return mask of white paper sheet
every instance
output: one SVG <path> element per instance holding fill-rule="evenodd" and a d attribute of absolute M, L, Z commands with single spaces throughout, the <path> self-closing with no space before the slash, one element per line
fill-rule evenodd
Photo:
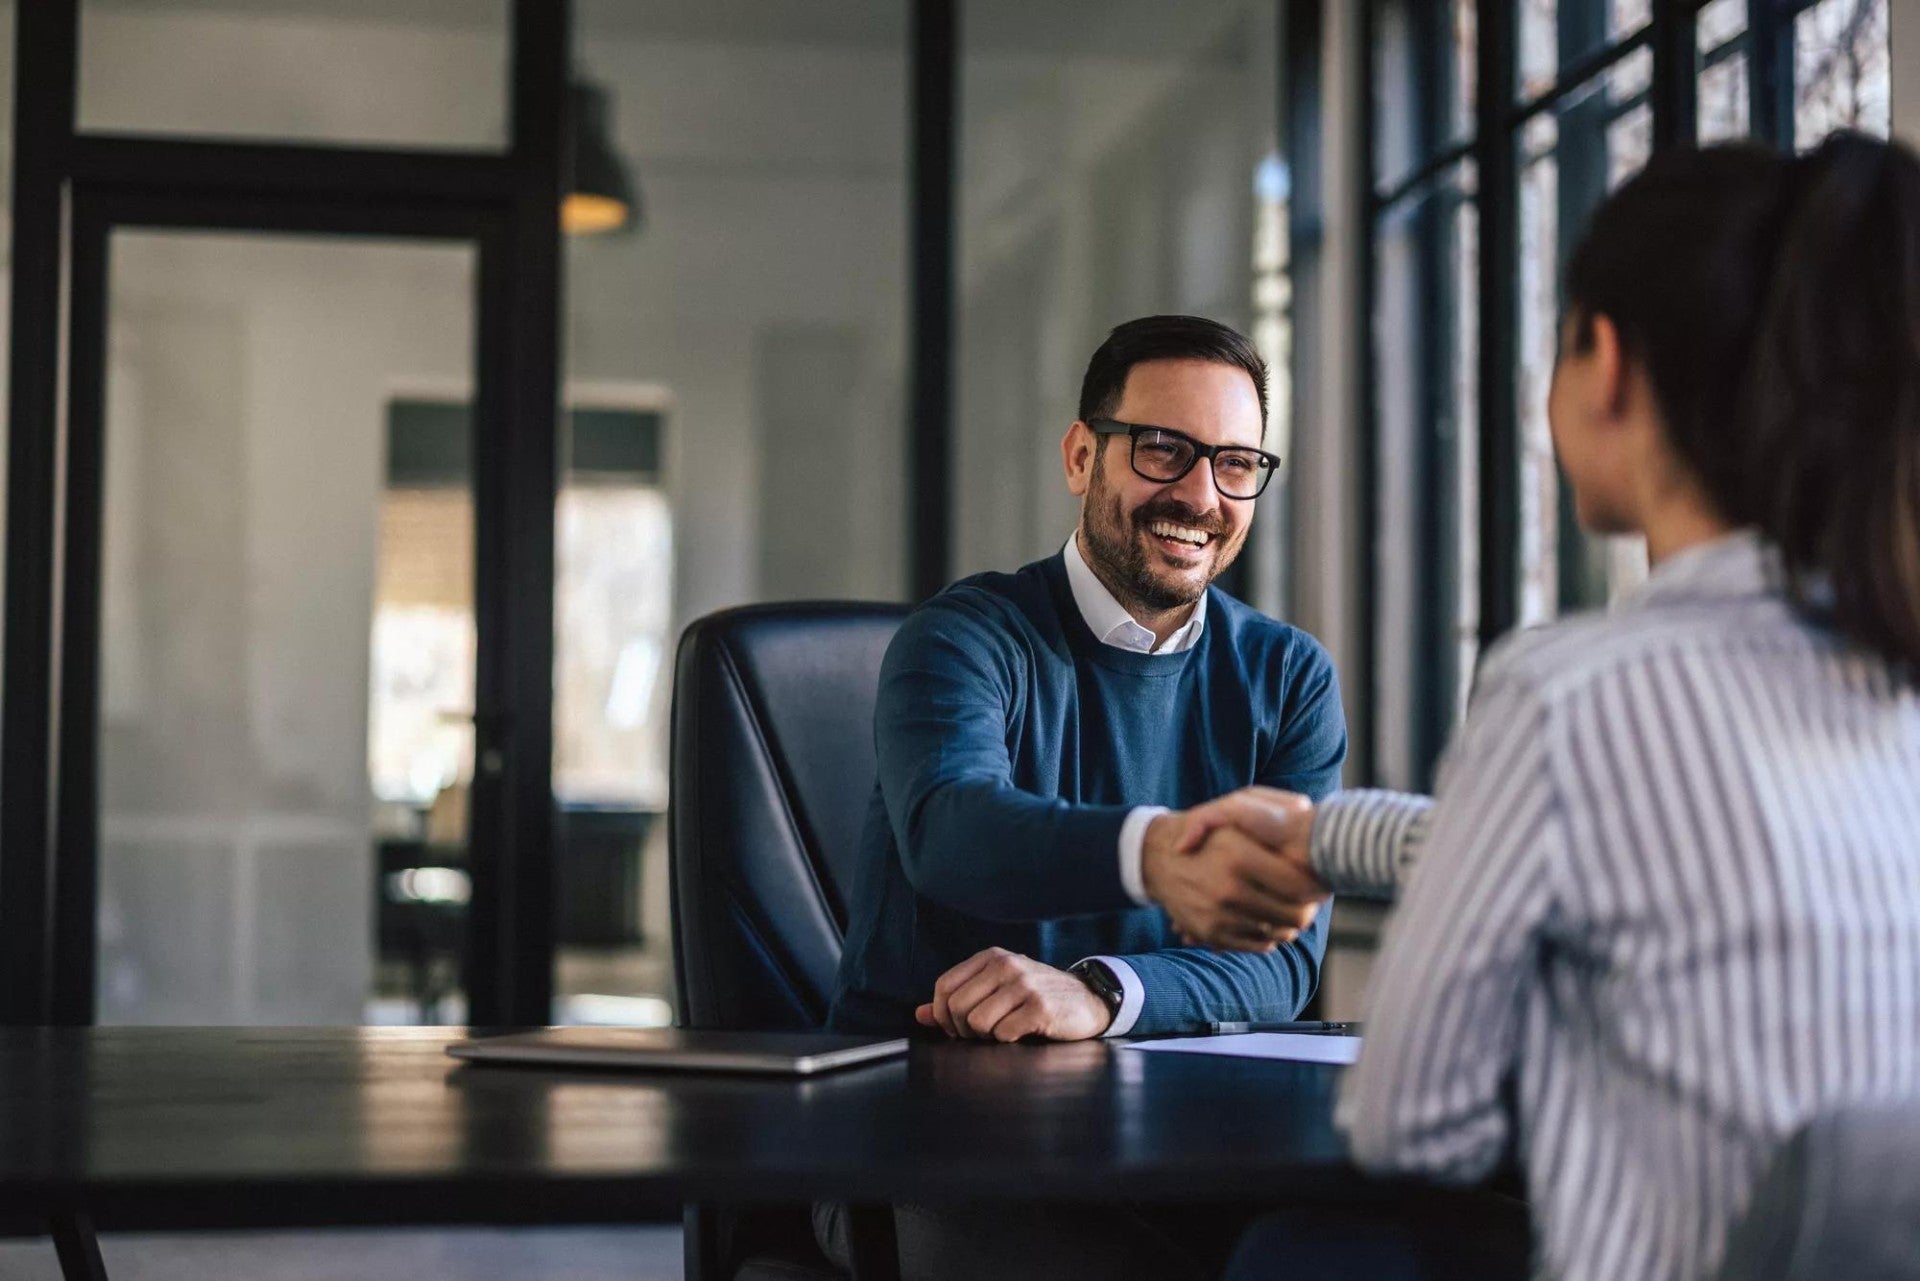
<path fill-rule="evenodd" d="M 1127 1043 L 1123 1048 L 1146 1051 L 1195 1053 L 1340 1065 L 1350 1065 L 1358 1059 L 1363 1037 L 1300 1033 L 1248 1033 L 1244 1034 L 1181 1038 Z"/>

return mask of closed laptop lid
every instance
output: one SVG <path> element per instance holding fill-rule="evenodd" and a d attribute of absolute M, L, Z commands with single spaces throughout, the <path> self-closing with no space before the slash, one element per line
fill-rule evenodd
<path fill-rule="evenodd" d="M 905 1038 L 879 1038 L 808 1032 L 716 1031 L 660 1028 L 557 1027 L 532 1032 L 480 1038 L 448 1045 L 448 1054 L 476 1063 L 511 1063 L 618 1068 L 633 1070 L 727 1071 L 791 1075 L 806 1075 L 904 1054 L 909 1044 Z"/>

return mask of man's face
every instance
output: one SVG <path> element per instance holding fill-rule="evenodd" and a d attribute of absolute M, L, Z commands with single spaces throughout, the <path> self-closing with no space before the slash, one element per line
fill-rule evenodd
<path fill-rule="evenodd" d="M 1178 482 L 1160 483 L 1139 476 L 1130 465 L 1130 440 L 1124 435 L 1096 435 L 1077 421 L 1063 443 L 1069 489 L 1083 499 L 1082 528 L 1089 562 L 1123 604 L 1159 613 L 1193 603 L 1242 550 L 1255 501 L 1224 498 L 1216 488 L 1209 461 L 1201 458 Z M 1208 361 L 1183 359 L 1146 361 L 1131 368 L 1120 403 L 1110 417 L 1123 422 L 1169 428 L 1205 444 L 1260 448 L 1262 441 L 1261 405 L 1252 379 L 1238 367 Z"/>

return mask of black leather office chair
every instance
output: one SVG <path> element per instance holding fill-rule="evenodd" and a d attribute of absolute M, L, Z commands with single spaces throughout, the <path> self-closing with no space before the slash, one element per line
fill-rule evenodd
<path fill-rule="evenodd" d="M 876 604 L 800 603 L 739 608 L 707 616 L 688 627 L 678 647 L 672 715 L 670 857 L 678 995 L 683 1025 L 700 1028 L 805 1029 L 823 1024 L 840 955 L 859 842 L 876 775 L 872 725 L 881 659 L 908 608 Z M 838 1276 L 814 1250 L 805 1207 L 740 1209 L 701 1205 L 687 1212 L 687 1276 L 694 1281 Z"/>
<path fill-rule="evenodd" d="M 1757 1189 L 1743 1221 L 1734 1231 L 1718 1281 L 1815 1281 L 1843 1277 L 1853 1281 L 1903 1281 L 1920 1275 L 1920 1122 L 1920 1099 L 1850 1106 L 1813 1120 L 1780 1152 Z"/>

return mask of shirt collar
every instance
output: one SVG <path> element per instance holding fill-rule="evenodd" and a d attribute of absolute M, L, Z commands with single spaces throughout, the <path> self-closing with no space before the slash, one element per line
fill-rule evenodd
<path fill-rule="evenodd" d="M 1616 608 L 1629 609 L 1693 601 L 1716 600 L 1772 594 L 1778 590 L 1778 557 L 1757 530 L 1746 528 L 1678 552 L 1656 566 L 1642 585 L 1621 598 Z"/>
<path fill-rule="evenodd" d="M 1104 644 L 1137 653 L 1176 653 L 1188 650 L 1198 643 L 1204 628 L 1208 597 L 1204 591 L 1196 603 L 1189 621 L 1156 648 L 1154 633 L 1137 622 L 1117 600 L 1086 563 L 1078 548 L 1077 530 L 1067 541 L 1062 553 L 1069 585 L 1076 605 L 1092 633 Z"/>

